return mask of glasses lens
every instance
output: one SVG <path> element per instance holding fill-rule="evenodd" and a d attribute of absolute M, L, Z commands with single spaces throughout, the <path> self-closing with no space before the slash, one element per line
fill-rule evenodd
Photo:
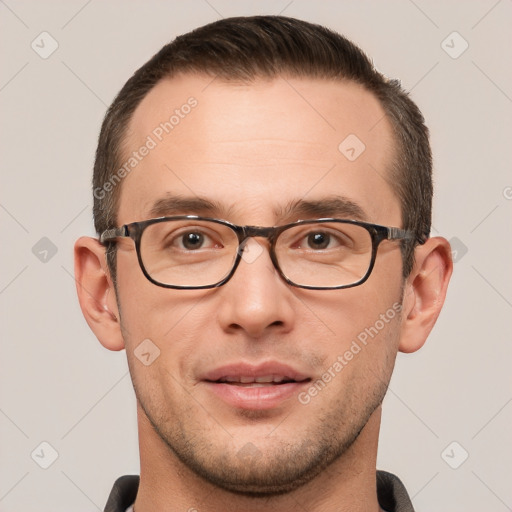
<path fill-rule="evenodd" d="M 146 227 L 142 235 L 140 249 L 143 266 L 149 276 L 155 281 L 161 284 L 175 286 L 192 287 L 209 286 L 217 283 L 226 277 L 232 269 L 237 254 L 238 240 L 236 233 L 229 227 L 215 222 L 188 219 L 167 221 L 152 224 Z"/>
<path fill-rule="evenodd" d="M 292 227 L 281 233 L 276 243 L 276 255 L 283 274 L 291 281 L 297 285 L 328 288 L 351 285 L 356 283 L 365 277 L 370 266 L 372 255 L 372 238 L 369 232 L 362 226 L 334 221 L 305 224 Z"/>

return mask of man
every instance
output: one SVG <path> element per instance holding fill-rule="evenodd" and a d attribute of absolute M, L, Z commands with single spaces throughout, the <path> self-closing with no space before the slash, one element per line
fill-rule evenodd
<path fill-rule="evenodd" d="M 430 146 L 422 115 L 397 82 L 385 79 L 354 44 L 325 28 L 287 17 L 226 18 L 175 39 L 133 75 L 110 106 L 101 130 L 94 171 L 94 217 L 99 239 L 80 238 L 75 248 L 78 295 L 85 318 L 102 344 L 111 351 L 125 349 L 137 400 L 141 474 L 117 480 L 105 511 L 170 511 L 411 511 L 413 507 L 401 482 L 391 474 L 375 470 L 382 403 L 398 351 L 414 352 L 423 345 L 441 310 L 452 269 L 450 246 L 442 237 L 429 238 L 432 194 Z"/>

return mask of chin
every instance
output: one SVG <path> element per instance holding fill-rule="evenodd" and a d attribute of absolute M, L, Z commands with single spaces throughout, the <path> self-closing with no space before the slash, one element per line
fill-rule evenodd
<path fill-rule="evenodd" d="M 199 477 L 214 486 L 233 494 L 256 498 L 265 498 L 289 493 L 303 486 L 314 479 L 328 466 L 340 457 L 352 444 L 360 433 L 356 432 L 344 439 L 340 439 L 334 447 L 331 438 L 304 439 L 300 444 L 278 443 L 261 450 L 248 441 L 243 448 L 231 453 L 213 453 L 212 444 L 199 450 L 197 445 L 185 453 L 178 453 L 174 448 L 173 450 L 180 460 Z"/>

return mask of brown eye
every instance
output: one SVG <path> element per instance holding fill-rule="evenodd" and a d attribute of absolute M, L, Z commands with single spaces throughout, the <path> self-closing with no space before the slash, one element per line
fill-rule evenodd
<path fill-rule="evenodd" d="M 201 248 L 204 242 L 204 236 L 200 233 L 194 232 L 190 232 L 183 235 L 181 240 L 182 244 L 185 249 L 193 250 Z"/>
<path fill-rule="evenodd" d="M 307 239 L 307 243 L 310 248 L 315 249 L 324 249 L 328 247 L 330 242 L 330 235 L 325 233 L 319 232 L 315 232 L 317 233 L 312 233 L 308 235 Z"/>

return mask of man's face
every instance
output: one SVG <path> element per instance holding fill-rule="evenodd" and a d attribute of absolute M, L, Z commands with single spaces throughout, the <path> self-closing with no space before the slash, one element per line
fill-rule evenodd
<path fill-rule="evenodd" d="M 205 290 L 174 290 L 155 286 L 141 273 L 132 241 L 124 240 L 117 245 L 118 301 L 128 360 L 141 414 L 145 415 L 159 436 L 185 465 L 217 485 L 237 492 L 281 492 L 308 481 L 348 449 L 371 417 L 375 418 L 392 371 L 400 335 L 401 257 L 398 242 L 382 242 L 372 275 L 364 284 L 350 289 L 313 291 L 289 286 L 278 275 L 271 262 L 266 239 L 250 240 L 248 249 L 259 256 L 242 260 L 232 279 L 221 288 Z M 244 85 L 188 75 L 160 82 L 136 109 L 126 142 L 127 156 L 147 142 L 148 135 L 157 143 L 123 181 L 117 225 L 164 215 L 193 214 L 225 219 L 239 225 L 274 226 L 306 218 L 350 216 L 340 208 L 332 210 L 333 198 L 358 204 L 366 221 L 389 226 L 401 226 L 400 204 L 385 179 L 394 153 L 390 126 L 377 100 L 356 84 L 307 79 L 279 79 Z M 161 351 L 159 357 L 146 367 L 133 351 L 147 338 Z M 340 143 L 353 133 L 367 146 L 354 161 L 361 147 L 339 149 Z M 169 133 L 154 130 L 177 110 L 181 117 Z M 310 214 L 298 213 L 293 206 L 302 203 L 316 203 Z M 173 206 L 173 197 L 191 198 L 190 205 Z M 196 107 L 179 110 L 191 96 L 197 100 Z M 292 383 L 242 381 L 267 380 L 291 377 Z M 212 203 L 215 208 L 198 209 L 198 199 Z"/>

